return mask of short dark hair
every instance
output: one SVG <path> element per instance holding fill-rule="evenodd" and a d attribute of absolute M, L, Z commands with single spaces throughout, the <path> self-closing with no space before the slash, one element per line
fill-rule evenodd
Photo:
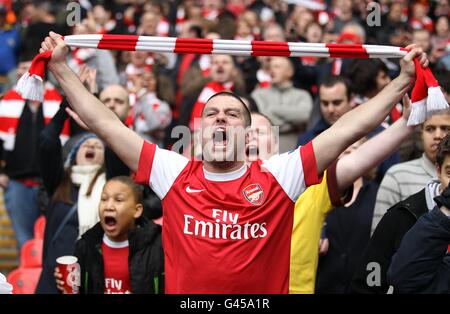
<path fill-rule="evenodd" d="M 440 167 L 442 166 L 446 156 L 450 155 L 450 134 L 447 134 L 441 141 L 438 147 L 438 148 L 436 156 L 436 162 L 439 166 Z"/>
<path fill-rule="evenodd" d="M 109 182 L 114 181 L 122 183 L 130 188 L 135 199 L 136 203 L 144 205 L 143 204 L 143 187 L 133 181 L 130 177 L 126 176 L 117 176 L 111 178 L 106 182 Z"/>
<path fill-rule="evenodd" d="M 246 123 L 245 127 L 249 127 L 251 124 L 251 115 L 249 110 L 247 106 L 241 98 L 240 96 L 232 92 L 228 91 L 221 91 L 211 96 L 207 101 L 202 111 L 202 115 L 203 117 L 203 112 L 206 107 L 206 104 L 212 99 L 218 96 L 228 96 L 233 98 L 239 101 L 242 105 L 244 109 L 244 118 Z"/>
<path fill-rule="evenodd" d="M 275 126 L 274 125 L 271 120 L 268 116 L 262 113 L 258 112 L 251 112 L 251 115 L 258 115 L 262 117 L 268 121 L 271 126 Z"/>
<path fill-rule="evenodd" d="M 344 85 L 346 89 L 346 95 L 348 100 L 350 100 L 352 91 L 350 81 L 346 77 L 338 75 L 331 75 L 327 77 L 320 83 L 319 88 L 323 86 L 324 87 L 330 88 L 340 83 Z"/>
<path fill-rule="evenodd" d="M 351 81 L 351 88 L 355 93 L 359 95 L 364 96 L 368 95 L 377 90 L 377 75 L 381 72 L 388 74 L 389 70 L 384 62 L 378 59 L 353 59 L 343 74 Z"/>

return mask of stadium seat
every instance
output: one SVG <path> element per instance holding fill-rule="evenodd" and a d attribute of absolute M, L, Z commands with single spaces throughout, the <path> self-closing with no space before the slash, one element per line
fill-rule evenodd
<path fill-rule="evenodd" d="M 34 294 L 41 272 L 42 268 L 17 268 L 9 273 L 7 277 L 7 281 L 13 286 L 13 294 Z"/>
<path fill-rule="evenodd" d="M 44 237 L 45 226 L 46 220 L 44 215 L 41 215 L 36 221 L 34 227 L 34 238 L 37 239 L 43 239 Z"/>
<path fill-rule="evenodd" d="M 33 239 L 26 241 L 23 245 L 21 249 L 20 262 L 20 268 L 38 268 L 42 267 L 43 239 Z"/>

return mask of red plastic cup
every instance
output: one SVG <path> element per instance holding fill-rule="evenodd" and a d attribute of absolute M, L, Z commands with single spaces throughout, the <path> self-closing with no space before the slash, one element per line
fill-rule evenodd
<path fill-rule="evenodd" d="M 73 256 L 62 256 L 56 259 L 58 270 L 62 275 L 62 279 L 64 282 L 64 290 L 66 294 L 78 294 L 80 285 L 80 267 L 77 261 L 78 261 L 77 257 Z"/>

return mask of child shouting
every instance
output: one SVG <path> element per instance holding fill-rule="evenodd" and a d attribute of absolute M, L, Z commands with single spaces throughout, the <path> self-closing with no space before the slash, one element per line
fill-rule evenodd
<path fill-rule="evenodd" d="M 161 240 L 161 227 L 146 219 L 142 215 L 143 210 L 142 199 L 142 188 L 125 175 L 108 179 L 103 189 L 99 209 L 100 222 L 86 232 L 76 244 L 75 255 L 80 265 L 80 276 L 81 282 L 80 293 L 114 294 L 119 293 L 164 293 L 164 257 Z M 58 289 L 63 292 L 63 285 L 62 276 L 56 267 L 55 276 Z"/>

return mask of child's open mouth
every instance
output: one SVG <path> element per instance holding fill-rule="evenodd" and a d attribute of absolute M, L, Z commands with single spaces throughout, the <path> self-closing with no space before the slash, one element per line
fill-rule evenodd
<path fill-rule="evenodd" d="M 114 229 L 115 229 L 117 222 L 115 218 L 113 217 L 108 216 L 104 218 L 104 222 L 107 229 L 110 231 Z"/>

